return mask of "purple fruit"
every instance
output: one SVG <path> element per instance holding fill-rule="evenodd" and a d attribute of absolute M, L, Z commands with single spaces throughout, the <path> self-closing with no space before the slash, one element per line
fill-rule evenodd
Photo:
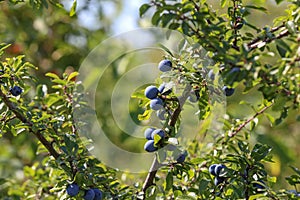
<path fill-rule="evenodd" d="M 145 138 L 149 140 L 153 140 L 153 138 L 151 136 L 152 132 L 156 129 L 152 128 L 147 128 L 144 133 Z"/>
<path fill-rule="evenodd" d="M 71 183 L 73 184 L 68 185 L 66 190 L 68 195 L 72 197 L 76 196 L 79 192 L 79 186 L 75 183 Z"/>
<path fill-rule="evenodd" d="M 240 71 L 240 68 L 239 67 L 235 67 L 231 69 L 229 73 L 229 74 L 236 73 Z"/>
<path fill-rule="evenodd" d="M 162 60 L 158 65 L 158 69 L 163 72 L 166 72 L 171 70 L 172 68 L 172 62 L 169 60 Z"/>
<path fill-rule="evenodd" d="M 210 166 L 209 169 L 209 173 L 213 175 L 214 176 L 216 176 L 215 172 L 215 168 L 217 165 L 218 164 L 214 164 Z"/>
<path fill-rule="evenodd" d="M 17 96 L 21 94 L 22 93 L 22 89 L 18 86 L 14 86 L 14 87 L 10 89 L 10 91 L 13 96 Z"/>
<path fill-rule="evenodd" d="M 144 148 L 144 150 L 148 152 L 153 152 L 157 150 L 158 148 L 154 146 L 154 140 L 149 140 L 145 143 Z"/>
<path fill-rule="evenodd" d="M 230 96 L 233 95 L 233 94 L 235 90 L 234 88 L 229 88 L 228 86 L 224 86 L 222 89 L 226 96 Z"/>
<path fill-rule="evenodd" d="M 157 129 L 153 131 L 151 136 L 154 140 L 154 137 L 156 134 L 160 136 L 162 138 L 166 137 L 165 136 L 165 132 L 161 129 Z"/>
<path fill-rule="evenodd" d="M 164 91 L 165 87 L 166 84 L 164 83 L 162 83 L 158 88 L 159 93 L 162 93 Z"/>
<path fill-rule="evenodd" d="M 220 174 L 222 170 L 223 169 L 227 168 L 223 165 L 222 164 L 218 164 L 215 168 L 214 173 L 215 171 L 215 176 L 220 176 Z"/>
<path fill-rule="evenodd" d="M 153 110 L 158 110 L 162 108 L 163 108 L 163 103 L 162 99 L 158 98 L 154 98 L 156 99 L 152 99 L 150 102 L 150 108 Z"/>
<path fill-rule="evenodd" d="M 184 153 L 180 154 L 178 158 L 175 160 L 179 163 L 183 163 L 185 161 L 187 154 L 185 151 Z"/>
<path fill-rule="evenodd" d="M 159 92 L 157 88 L 155 86 L 151 85 L 152 86 L 148 86 L 145 90 L 145 93 L 144 93 L 147 98 L 152 99 L 156 98 Z"/>
<path fill-rule="evenodd" d="M 166 83 L 162 83 L 159 87 L 158 89 L 159 93 L 166 95 L 170 94 L 172 91 L 172 89 L 170 88 L 166 88 Z"/>
<path fill-rule="evenodd" d="M 95 196 L 95 194 L 93 189 L 88 189 L 90 190 L 85 191 L 85 195 L 83 197 L 84 200 L 93 200 Z"/>
<path fill-rule="evenodd" d="M 103 196 L 102 191 L 101 192 L 98 188 L 94 188 L 93 190 L 95 194 L 94 199 L 92 200 L 102 200 Z"/>

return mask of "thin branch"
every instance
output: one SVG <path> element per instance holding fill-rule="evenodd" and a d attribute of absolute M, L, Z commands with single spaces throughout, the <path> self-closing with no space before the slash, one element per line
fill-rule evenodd
<path fill-rule="evenodd" d="M 248 119 L 237 128 L 236 128 L 234 132 L 228 134 L 229 137 L 234 137 L 239 132 L 248 124 L 252 121 L 258 116 L 262 114 L 269 108 L 273 105 L 273 103 L 271 104 L 267 106 L 266 106 L 256 113 L 254 114 L 256 115 L 254 115 Z"/>
<path fill-rule="evenodd" d="M 247 45 L 249 49 L 249 51 L 250 51 L 256 48 L 260 48 L 266 45 L 266 44 L 278 39 L 279 39 L 285 36 L 289 35 L 289 33 L 287 29 L 285 29 L 281 31 L 278 36 L 270 38 L 267 38 L 263 40 L 257 42 L 249 45 Z"/>
<path fill-rule="evenodd" d="M 53 147 L 49 141 L 45 138 L 39 130 L 36 130 L 36 132 L 33 128 L 33 123 L 24 116 L 17 108 L 2 91 L 0 88 L 0 96 L 3 101 L 10 110 L 14 113 L 17 118 L 25 124 L 27 124 L 29 128 L 29 131 L 35 135 L 38 139 L 46 148 L 52 156 L 56 159 L 58 159 L 60 155 Z"/>
<path fill-rule="evenodd" d="M 182 110 L 182 106 L 183 106 L 188 97 L 192 87 L 188 84 L 184 90 L 182 96 L 178 98 L 179 102 L 179 104 L 177 108 L 175 110 L 169 121 L 168 125 L 174 128 Z M 150 168 L 144 183 L 142 190 L 145 194 L 145 192 L 150 186 L 154 184 L 154 179 L 158 169 L 162 166 L 161 165 L 158 161 L 156 155 L 155 157 Z"/>

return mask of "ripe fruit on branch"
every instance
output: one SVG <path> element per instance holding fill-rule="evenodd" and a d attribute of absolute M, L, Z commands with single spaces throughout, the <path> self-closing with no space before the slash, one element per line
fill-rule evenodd
<path fill-rule="evenodd" d="M 71 183 L 73 184 L 68 185 L 66 190 L 68 195 L 72 197 L 76 196 L 79 192 L 79 186 L 75 183 Z"/>
<path fill-rule="evenodd" d="M 159 98 L 154 98 L 156 99 L 152 99 L 150 102 L 150 108 L 153 110 L 158 110 L 162 108 L 163 108 L 163 100 Z"/>
<path fill-rule="evenodd" d="M 92 200 L 102 200 L 103 196 L 102 191 L 101 191 L 97 188 L 93 188 L 93 190 L 95 194 L 94 199 Z"/>
<path fill-rule="evenodd" d="M 85 195 L 83 197 L 84 200 L 93 200 L 95 196 L 95 194 L 93 189 L 88 189 L 90 190 L 85 191 Z"/>
<path fill-rule="evenodd" d="M 159 92 L 159 91 L 155 86 L 151 85 L 152 86 L 148 86 L 145 90 L 145 96 L 150 99 L 152 99 L 156 98 Z"/>
<path fill-rule="evenodd" d="M 158 148 L 154 146 L 154 140 L 149 140 L 145 143 L 144 148 L 144 150 L 148 152 L 153 152 L 157 150 Z"/>
<path fill-rule="evenodd" d="M 156 129 L 152 128 L 147 128 L 144 133 L 145 138 L 148 140 L 153 140 L 152 136 L 151 136 L 153 131 Z"/>
<path fill-rule="evenodd" d="M 209 169 L 209 173 L 213 175 L 214 176 L 216 176 L 215 172 L 215 168 L 217 165 L 218 164 L 214 164 L 210 166 Z"/>
<path fill-rule="evenodd" d="M 166 88 L 167 83 L 166 85 L 166 83 L 162 83 L 159 87 L 158 89 L 159 93 L 164 94 L 162 95 L 167 95 L 171 93 L 172 92 L 172 88 Z"/>
<path fill-rule="evenodd" d="M 22 88 L 19 87 L 19 86 L 15 86 L 10 89 L 10 93 L 14 96 L 17 96 L 21 94 L 22 92 Z"/>
<path fill-rule="evenodd" d="M 162 60 L 158 65 L 158 69 L 163 72 L 166 72 L 171 70 L 172 68 L 172 62 L 169 60 Z"/>
<path fill-rule="evenodd" d="M 234 88 L 229 88 L 228 86 L 224 86 L 222 89 L 224 93 L 226 96 L 230 96 L 233 95 L 233 94 L 235 90 Z"/>
<path fill-rule="evenodd" d="M 227 167 L 225 165 L 219 164 L 217 165 L 216 166 L 214 172 L 215 172 L 215 176 L 220 176 L 220 174 L 223 168 L 224 169 Z"/>
<path fill-rule="evenodd" d="M 162 138 L 166 137 L 165 136 L 165 132 L 161 129 L 157 129 L 153 131 L 151 135 L 151 136 L 154 140 L 154 137 L 156 134 L 160 136 Z"/>
<path fill-rule="evenodd" d="M 183 163 L 185 161 L 187 154 L 187 153 L 185 150 L 184 152 L 180 154 L 178 158 L 175 160 L 179 163 Z"/>

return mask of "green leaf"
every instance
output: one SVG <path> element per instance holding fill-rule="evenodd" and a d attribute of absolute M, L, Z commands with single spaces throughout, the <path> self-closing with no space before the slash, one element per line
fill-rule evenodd
<path fill-rule="evenodd" d="M 150 119 L 151 113 L 152 113 L 151 110 L 145 110 L 143 114 L 139 114 L 138 116 L 138 120 L 140 120 L 141 121 Z"/>
<path fill-rule="evenodd" d="M 49 72 L 50 73 L 46 73 L 45 76 L 55 79 L 60 79 L 56 74 Z"/>
<path fill-rule="evenodd" d="M 172 171 L 169 171 L 166 177 L 166 179 L 165 190 L 168 191 L 171 189 L 172 189 L 173 185 L 173 175 Z"/>
<path fill-rule="evenodd" d="M 221 0 L 221 7 L 224 8 L 227 3 L 227 0 Z"/>
<path fill-rule="evenodd" d="M 70 11 L 69 15 L 72 17 L 73 16 L 76 14 L 77 0 L 73 0 L 73 3 L 71 8 Z"/>
<path fill-rule="evenodd" d="M 160 47 L 169 54 L 173 57 L 174 57 L 174 56 L 170 50 L 165 46 L 162 44 L 158 44 L 159 48 Z"/>
<path fill-rule="evenodd" d="M 272 148 L 267 145 L 260 144 L 256 144 L 253 149 L 251 153 L 251 157 L 256 161 L 259 161 L 263 159 L 268 155 Z"/>
<path fill-rule="evenodd" d="M 153 25 L 157 26 L 158 25 L 161 18 L 161 14 L 160 16 L 161 12 L 160 11 L 156 11 L 154 15 L 152 17 L 151 21 Z"/>
<path fill-rule="evenodd" d="M 287 52 L 285 49 L 278 45 L 276 45 L 276 48 L 280 56 L 283 58 L 286 56 L 286 52 Z"/>
<path fill-rule="evenodd" d="M 141 18 L 147 11 L 151 6 L 148 4 L 143 4 L 139 9 L 139 14 Z"/>
<path fill-rule="evenodd" d="M 182 23 L 182 26 L 181 26 L 183 34 L 188 35 L 189 33 L 189 27 L 188 22 L 187 24 L 184 20 Z"/>
<path fill-rule="evenodd" d="M 77 76 L 78 76 L 79 73 L 77 72 L 73 72 L 68 76 L 67 80 L 70 81 L 71 80 Z"/>

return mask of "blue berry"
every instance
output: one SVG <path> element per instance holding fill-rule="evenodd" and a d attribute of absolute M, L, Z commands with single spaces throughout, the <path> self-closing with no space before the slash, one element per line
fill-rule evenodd
<path fill-rule="evenodd" d="M 22 89 L 18 86 L 14 86 L 14 87 L 10 89 L 10 91 L 13 96 L 17 96 L 21 94 L 22 93 Z"/>
<path fill-rule="evenodd" d="M 150 108 L 153 110 L 158 110 L 162 108 L 163 108 L 163 103 L 162 99 L 158 98 L 154 98 L 156 99 L 152 99 L 150 102 Z"/>
<path fill-rule="evenodd" d="M 222 183 L 222 181 L 223 183 L 225 179 L 222 177 L 218 177 L 217 175 L 214 179 L 214 183 L 216 186 Z"/>
<path fill-rule="evenodd" d="M 90 190 L 85 191 L 85 194 L 83 198 L 85 200 L 93 200 L 95 196 L 94 190 L 92 189 L 88 189 Z"/>
<path fill-rule="evenodd" d="M 214 164 L 210 166 L 209 169 L 209 173 L 213 175 L 214 176 L 216 176 L 215 172 L 215 168 L 217 165 L 218 164 Z"/>
<path fill-rule="evenodd" d="M 159 87 L 158 89 L 159 93 L 164 94 L 162 95 L 167 95 L 171 93 L 172 91 L 172 89 L 167 87 L 166 89 L 166 83 L 162 83 Z"/>
<path fill-rule="evenodd" d="M 145 138 L 148 140 L 152 140 L 153 138 L 151 136 L 152 132 L 156 129 L 152 128 L 147 128 L 144 133 Z"/>
<path fill-rule="evenodd" d="M 159 91 L 155 86 L 151 85 L 152 86 L 148 86 L 145 90 L 145 96 L 150 99 L 152 99 L 156 98 L 159 92 Z"/>
<path fill-rule="evenodd" d="M 163 93 L 164 89 L 165 89 L 165 85 L 167 84 L 163 83 L 158 87 L 158 89 L 159 93 Z"/>
<path fill-rule="evenodd" d="M 185 152 L 180 154 L 178 158 L 175 160 L 179 163 L 183 163 L 185 161 L 187 154 L 186 150 Z"/>
<path fill-rule="evenodd" d="M 215 172 L 215 176 L 220 176 L 220 174 L 222 170 L 223 169 L 227 168 L 223 165 L 221 164 L 217 164 L 219 165 L 216 165 L 214 172 Z"/>
<path fill-rule="evenodd" d="M 148 152 L 153 152 L 157 150 L 158 148 L 154 146 L 154 140 L 149 140 L 145 143 L 144 148 L 144 150 Z"/>
<path fill-rule="evenodd" d="M 68 185 L 66 190 L 68 195 L 72 197 L 76 196 L 79 192 L 79 186 L 75 183 L 71 183 L 73 184 Z"/>
<path fill-rule="evenodd" d="M 230 96 L 233 95 L 233 94 L 235 90 L 234 88 L 229 88 L 228 86 L 224 86 L 222 89 L 224 92 L 226 96 Z"/>
<path fill-rule="evenodd" d="M 157 129 L 153 131 L 151 135 L 151 136 L 154 140 L 154 135 L 158 134 L 156 135 L 158 135 L 162 138 L 166 137 L 165 136 L 165 132 L 161 129 Z"/>
<path fill-rule="evenodd" d="M 94 188 L 93 190 L 95 194 L 94 199 L 92 200 L 102 200 L 103 196 L 102 191 L 101 192 L 98 188 Z"/>
<path fill-rule="evenodd" d="M 163 72 L 170 71 L 172 68 L 172 62 L 169 60 L 162 60 L 158 65 L 158 69 Z"/>
<path fill-rule="evenodd" d="M 239 67 L 235 67 L 231 69 L 229 73 L 229 74 L 236 73 L 240 71 L 240 68 Z"/>

